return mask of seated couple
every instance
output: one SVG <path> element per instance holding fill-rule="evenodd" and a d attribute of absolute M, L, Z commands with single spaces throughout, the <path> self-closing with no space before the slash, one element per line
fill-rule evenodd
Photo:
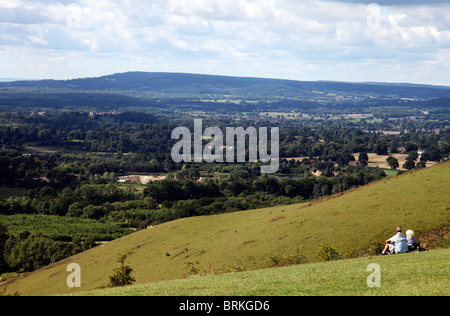
<path fill-rule="evenodd" d="M 401 226 L 396 229 L 396 235 L 395 235 L 386 241 L 386 245 L 384 249 L 381 254 L 382 255 L 388 254 L 405 253 L 420 249 L 419 248 L 419 244 L 414 237 L 414 233 L 411 229 L 406 232 L 406 237 L 402 232 Z"/>

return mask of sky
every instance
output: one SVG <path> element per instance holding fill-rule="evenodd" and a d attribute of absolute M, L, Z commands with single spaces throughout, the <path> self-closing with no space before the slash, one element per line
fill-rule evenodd
<path fill-rule="evenodd" d="M 0 0 L 0 78 L 45 79 L 65 79 L 93 77 L 129 71 L 176 72 L 301 80 L 324 80 L 362 82 L 393 82 L 450 85 L 450 1 L 428 0 L 381 0 L 377 2 L 360 0 L 119 0 Z"/>

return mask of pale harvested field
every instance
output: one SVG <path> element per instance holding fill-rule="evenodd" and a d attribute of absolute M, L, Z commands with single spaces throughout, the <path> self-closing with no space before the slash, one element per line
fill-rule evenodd
<path fill-rule="evenodd" d="M 49 154 L 58 153 L 59 151 L 58 149 L 50 147 L 46 147 L 32 146 L 28 146 L 24 148 L 28 150 L 28 151 L 40 153 Z"/>
<path fill-rule="evenodd" d="M 399 168 L 396 170 L 406 170 L 402 167 L 405 162 L 408 155 L 409 154 L 399 154 L 379 155 L 375 153 L 368 153 L 369 160 L 368 165 L 371 167 L 378 167 L 384 169 L 391 169 L 386 161 L 386 159 L 390 156 L 392 156 L 397 159 L 399 163 Z M 302 161 L 304 158 L 308 159 L 308 157 L 292 157 L 290 158 L 285 158 L 288 160 Z M 428 167 L 432 166 L 436 164 L 435 162 L 427 162 L 426 166 Z M 356 161 L 358 161 L 359 153 L 353 154 L 353 157 L 354 155 Z M 419 158 L 420 160 L 420 156 L 419 154 Z"/>
<path fill-rule="evenodd" d="M 287 158 L 283 158 L 285 159 L 289 161 L 289 160 L 293 160 L 297 162 L 297 161 L 301 161 L 300 162 L 304 160 L 302 159 L 309 159 L 309 157 L 291 157 Z"/>
<path fill-rule="evenodd" d="M 165 180 L 167 176 L 163 175 L 159 176 L 153 175 L 130 175 L 126 176 L 122 176 L 118 178 L 120 182 L 125 182 L 137 184 L 141 184 L 145 185 L 149 183 L 150 182 Z"/>
<path fill-rule="evenodd" d="M 399 163 L 399 168 L 396 170 L 406 170 L 402 167 L 405 162 L 408 155 L 409 154 L 395 154 L 383 155 L 379 155 L 375 153 L 368 153 L 369 160 L 368 165 L 372 167 L 377 167 L 385 169 L 391 169 L 386 161 L 386 159 L 390 156 L 392 156 L 397 159 Z M 429 167 L 435 165 L 435 163 L 433 162 L 427 162 L 426 166 Z M 356 160 L 358 160 L 358 158 L 359 154 L 354 154 Z M 419 154 L 419 158 L 420 160 L 420 156 Z"/>

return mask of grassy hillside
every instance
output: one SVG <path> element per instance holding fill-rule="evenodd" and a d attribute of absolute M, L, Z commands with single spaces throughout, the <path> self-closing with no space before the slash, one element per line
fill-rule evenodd
<path fill-rule="evenodd" d="M 199 271 L 223 270 L 239 267 L 248 270 L 261 268 L 267 263 L 268 257 L 277 253 L 293 254 L 299 252 L 311 262 L 320 260 L 314 255 L 321 244 L 328 243 L 345 255 L 368 251 L 371 246 L 392 236 L 396 226 L 414 230 L 418 239 L 433 238 L 433 234 L 450 222 L 450 162 L 433 167 L 390 178 L 350 192 L 312 204 L 293 205 L 205 217 L 188 218 L 167 223 L 135 233 L 67 259 L 59 263 L 20 277 L 14 283 L 6 284 L 9 292 L 19 292 L 23 295 L 48 295 L 73 293 L 77 291 L 87 291 L 106 285 L 118 264 L 116 260 L 119 254 L 131 252 L 127 262 L 134 270 L 133 274 L 138 284 L 176 279 L 188 276 L 192 267 Z M 66 279 L 69 274 L 66 270 L 69 263 L 80 264 L 82 288 L 70 290 L 66 285 Z"/>
<path fill-rule="evenodd" d="M 214 275 L 198 278 L 189 278 L 180 280 L 166 281 L 115 288 L 109 288 L 80 293 L 77 295 L 92 296 L 239 296 L 322 296 L 326 295 L 355 296 L 374 295 L 413 296 L 450 296 L 450 289 L 448 285 L 450 249 L 440 249 L 433 251 L 381 257 L 369 257 L 320 263 L 298 265 L 294 266 L 250 271 L 220 275 Z M 378 263 L 380 270 L 380 287 L 369 287 L 366 280 L 374 270 L 367 271 L 368 264 Z"/>

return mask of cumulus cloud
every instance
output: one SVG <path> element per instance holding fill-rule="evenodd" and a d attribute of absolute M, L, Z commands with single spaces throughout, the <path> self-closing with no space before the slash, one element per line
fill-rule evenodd
<path fill-rule="evenodd" d="M 444 77 L 450 66 L 444 62 L 450 46 L 450 5 L 443 1 L 377 1 L 333 0 L 137 0 L 0 0 L 0 49 L 4 58 L 0 62 L 0 71 L 6 71 L 4 77 L 13 77 L 12 56 L 6 57 L 9 52 L 21 51 L 29 62 L 29 70 L 35 69 L 34 77 L 57 77 L 93 75 L 132 70 L 178 71 L 300 79 L 363 80 L 377 81 L 387 77 L 379 69 L 402 69 L 391 74 L 392 81 L 400 80 L 405 72 L 418 71 L 422 66 L 431 74 L 421 80 L 450 84 Z M 42 63 L 44 58 L 48 66 L 53 62 L 59 66 L 54 69 L 33 66 L 33 60 Z M 59 72 L 65 65 L 70 71 Z"/>
<path fill-rule="evenodd" d="M 448 0 L 375 0 L 327 0 L 325 1 L 336 2 L 342 2 L 358 4 L 367 4 L 376 3 L 380 5 L 387 6 L 415 6 L 419 5 L 442 4 L 448 4 Z"/>

